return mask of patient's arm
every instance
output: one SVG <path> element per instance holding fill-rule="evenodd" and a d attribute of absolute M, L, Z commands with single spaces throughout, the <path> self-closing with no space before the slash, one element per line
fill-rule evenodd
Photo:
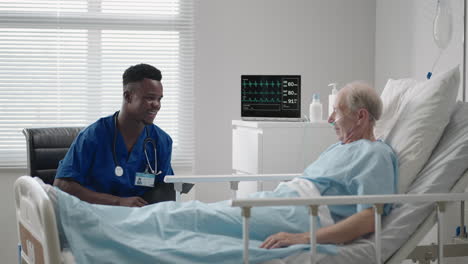
<path fill-rule="evenodd" d="M 368 208 L 345 219 L 333 225 L 319 229 L 317 232 L 317 243 L 332 243 L 337 244 L 350 242 L 364 235 L 374 232 L 375 224 L 374 211 L 372 208 Z M 309 243 L 309 235 L 307 235 L 307 243 Z"/>
<path fill-rule="evenodd" d="M 62 178 L 60 179 L 55 179 L 53 184 L 63 191 L 75 196 L 84 201 L 91 203 L 97 204 L 112 205 L 116 205 L 134 207 L 141 207 L 148 204 L 143 198 L 139 197 L 125 197 L 125 198 L 103 193 L 96 192 L 89 189 L 76 182 L 71 179 Z"/>
<path fill-rule="evenodd" d="M 368 208 L 345 219 L 333 225 L 322 228 L 317 231 L 317 243 L 330 244 L 337 244 L 350 242 L 360 237 L 369 233 L 374 232 L 374 211 L 372 208 Z M 266 239 L 260 247 L 263 248 L 273 248 L 284 247 L 295 244 L 306 244 L 310 243 L 310 232 L 292 234 L 292 233 L 281 232 L 270 236 Z"/>

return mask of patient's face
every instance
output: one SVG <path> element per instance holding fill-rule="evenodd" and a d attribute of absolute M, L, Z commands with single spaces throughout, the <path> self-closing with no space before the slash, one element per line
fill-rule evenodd
<path fill-rule="evenodd" d="M 329 116 L 328 122 L 334 124 L 335 133 L 340 141 L 344 143 L 348 143 L 347 141 L 353 136 L 354 130 L 357 121 L 356 114 L 351 112 L 348 108 L 345 101 L 346 91 L 343 90 L 338 93 L 336 100 L 335 99 L 334 112 Z"/>

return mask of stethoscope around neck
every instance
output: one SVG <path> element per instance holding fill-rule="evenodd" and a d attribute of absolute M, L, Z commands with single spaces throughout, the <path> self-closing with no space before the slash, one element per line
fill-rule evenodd
<path fill-rule="evenodd" d="M 149 136 L 149 134 L 147 126 L 145 126 L 146 138 L 144 139 L 143 146 L 143 150 L 146 158 L 147 168 L 151 174 L 158 175 L 162 173 L 162 171 L 156 171 L 158 167 L 157 160 L 157 150 L 155 141 Z M 116 145 L 118 129 L 117 125 L 117 121 L 119 112 L 117 112 L 117 113 L 114 117 L 114 133 L 112 151 L 113 155 L 113 159 L 116 166 L 114 171 L 116 176 L 120 177 L 121 176 L 122 176 L 124 172 L 123 168 L 119 165 L 116 155 Z M 154 151 L 154 160 L 155 168 L 153 169 L 150 163 L 146 148 L 146 146 L 149 142 L 153 147 Z"/>

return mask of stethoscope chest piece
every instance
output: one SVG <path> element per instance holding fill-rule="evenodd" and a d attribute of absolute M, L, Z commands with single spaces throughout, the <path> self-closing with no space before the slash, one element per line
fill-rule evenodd
<path fill-rule="evenodd" d="M 119 177 L 123 175 L 123 168 L 120 166 L 116 166 L 115 169 L 115 175 Z"/>

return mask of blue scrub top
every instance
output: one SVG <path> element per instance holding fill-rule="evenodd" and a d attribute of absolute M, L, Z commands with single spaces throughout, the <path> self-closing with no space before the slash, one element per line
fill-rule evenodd
<path fill-rule="evenodd" d="M 156 142 L 158 169 L 163 172 L 156 177 L 155 184 L 162 181 L 166 175 L 174 175 L 171 165 L 172 140 L 169 135 L 156 125 L 147 125 L 140 135 L 131 152 L 128 152 L 122 136 L 115 126 L 114 119 L 117 113 L 117 111 L 114 115 L 102 118 L 81 131 L 72 144 L 64 159 L 60 161 L 57 173 L 56 178 L 71 178 L 85 187 L 97 192 L 110 194 L 122 197 L 141 196 L 152 187 L 135 186 L 135 176 L 137 172 L 144 172 L 147 166 L 147 161 L 143 149 L 143 143 L 148 134 Z M 114 135 L 117 131 L 117 136 L 115 146 L 116 157 L 120 166 L 124 169 L 124 174 L 120 177 L 115 175 L 115 169 L 116 165 L 113 158 Z M 153 169 L 155 168 L 154 155 L 154 149 L 151 143 L 147 143 L 146 148 L 149 160 Z"/>

